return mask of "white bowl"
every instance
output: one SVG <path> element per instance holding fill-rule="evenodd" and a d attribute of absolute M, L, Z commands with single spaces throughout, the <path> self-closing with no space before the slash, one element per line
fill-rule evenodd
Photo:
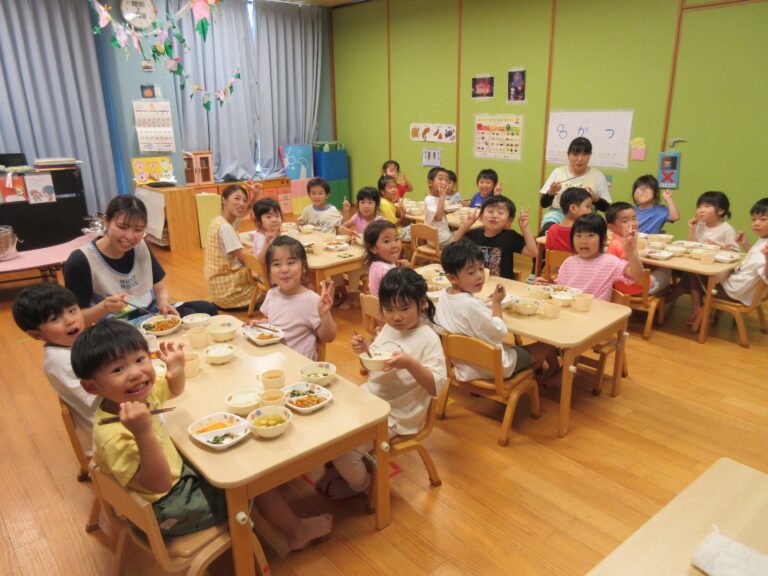
<path fill-rule="evenodd" d="M 347 245 L 350 241 L 350 236 L 345 234 L 340 234 L 335 236 L 335 240 L 343 243 L 347 243 Z"/>
<path fill-rule="evenodd" d="M 211 323 L 208 327 L 208 331 L 212 338 L 216 342 L 227 342 L 233 339 L 237 330 L 237 326 L 233 323 L 223 323 L 215 324 Z"/>
<path fill-rule="evenodd" d="M 328 385 L 333 378 L 336 372 L 336 367 L 334 364 L 326 362 L 313 362 L 300 368 L 300 372 L 302 379 L 315 384 Z"/>
<path fill-rule="evenodd" d="M 215 344 L 206 348 L 203 352 L 206 360 L 209 364 L 216 365 L 224 364 L 232 360 L 235 356 L 235 350 L 234 346 L 227 344 Z"/>
<path fill-rule="evenodd" d="M 552 293 L 551 288 L 547 286 L 537 285 L 529 286 L 526 289 L 528 297 L 540 300 L 545 300 L 550 298 Z"/>
<path fill-rule="evenodd" d="M 526 316 L 531 316 L 536 314 L 538 310 L 539 306 L 539 301 L 531 298 L 520 298 L 514 305 L 514 310 L 519 314 Z"/>
<path fill-rule="evenodd" d="M 366 368 L 371 371 L 383 371 L 385 362 L 391 359 L 391 353 L 372 353 L 373 357 L 369 357 L 367 352 L 362 352 L 359 356 L 360 360 L 365 367 Z"/>
<path fill-rule="evenodd" d="M 674 256 L 681 256 L 687 253 L 688 249 L 682 246 L 675 245 L 671 244 L 667 244 L 665 248 L 666 251 L 671 253 Z"/>
<path fill-rule="evenodd" d="M 665 250 L 666 248 L 666 243 L 657 241 L 650 241 L 647 245 L 648 249 L 659 250 Z"/>
<path fill-rule="evenodd" d="M 590 310 L 593 300 L 593 294 L 578 294 L 574 296 L 574 302 L 573 307 L 578 311 L 587 312 Z"/>
<path fill-rule="evenodd" d="M 261 393 L 257 390 L 252 389 L 250 390 L 241 390 L 230 394 L 226 396 L 225 400 L 229 411 L 241 416 L 246 416 L 251 412 L 258 408 L 261 403 Z"/>
<path fill-rule="evenodd" d="M 674 236 L 669 234 L 648 234 L 648 241 L 652 243 L 655 242 L 666 244 L 670 242 L 674 239 Z"/>
<path fill-rule="evenodd" d="M 704 249 L 698 248 L 694 248 L 689 251 L 689 257 L 693 259 L 700 260 L 703 253 L 706 252 Z"/>
<path fill-rule="evenodd" d="M 183 325 L 187 328 L 202 327 L 208 326 L 212 317 L 208 314 L 202 313 L 196 313 L 184 317 L 182 320 Z"/>
<path fill-rule="evenodd" d="M 251 426 L 251 429 L 254 434 L 263 438 L 273 438 L 281 435 L 287 429 L 291 422 L 292 418 L 292 414 L 290 410 L 283 406 L 265 406 L 255 410 L 248 415 L 247 420 Z M 285 418 L 282 423 L 271 426 L 258 426 L 255 424 L 260 418 L 279 417 Z"/>
<path fill-rule="evenodd" d="M 551 296 L 552 300 L 558 302 L 561 306 L 566 307 L 571 306 L 574 300 L 574 295 L 568 292 L 554 292 Z"/>
<path fill-rule="evenodd" d="M 309 234 L 313 233 L 315 229 L 314 225 L 308 224 L 306 225 L 302 225 L 300 228 L 301 233 L 308 234 Z"/>

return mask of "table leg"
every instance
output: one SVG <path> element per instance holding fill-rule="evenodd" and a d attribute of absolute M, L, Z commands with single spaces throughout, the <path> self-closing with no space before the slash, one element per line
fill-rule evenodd
<path fill-rule="evenodd" d="M 614 397 L 618 395 L 620 390 L 620 383 L 623 370 L 624 358 L 625 352 L 624 348 L 626 344 L 625 331 L 627 325 L 622 325 L 617 333 L 617 348 L 615 353 L 613 377 L 611 391 L 611 396 Z"/>
<path fill-rule="evenodd" d="M 706 293 L 705 291 L 704 297 L 703 308 L 701 316 L 701 324 L 699 328 L 699 343 L 703 343 L 706 341 L 707 337 L 710 320 L 712 297 L 712 293 L 715 286 L 715 276 L 710 274 L 707 278 Z"/>
<path fill-rule="evenodd" d="M 384 528 L 390 524 L 390 500 L 389 477 L 389 441 L 388 422 L 385 420 L 376 426 L 375 452 L 377 463 L 375 485 L 376 526 L 379 530 Z M 387 450 L 382 448 L 387 445 Z"/>
<path fill-rule="evenodd" d="M 537 243 L 538 255 L 536 260 L 535 273 L 535 277 L 541 277 L 541 272 L 542 266 L 545 253 L 545 246 Z"/>
<path fill-rule="evenodd" d="M 251 543 L 251 527 L 246 486 L 226 489 L 226 495 L 228 510 L 228 518 L 230 533 L 232 541 L 232 551 L 236 576 L 256 576 L 256 568 Z M 268 572 L 268 566 L 260 567 L 260 573 Z"/>
<path fill-rule="evenodd" d="M 562 372 L 562 377 L 560 401 L 560 415 L 558 427 L 558 436 L 563 437 L 567 434 L 569 425 L 571 399 L 574 374 L 571 370 L 571 366 L 575 368 L 575 354 L 573 349 L 566 349 L 564 352 Z"/>

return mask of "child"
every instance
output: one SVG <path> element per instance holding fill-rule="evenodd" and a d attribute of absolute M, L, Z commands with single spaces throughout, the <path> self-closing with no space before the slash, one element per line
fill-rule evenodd
<path fill-rule="evenodd" d="M 665 223 L 678 221 L 680 217 L 678 209 L 672 197 L 672 190 L 666 188 L 663 193 L 667 206 L 659 204 L 659 188 L 657 179 L 649 174 L 637 178 L 633 184 L 632 193 L 632 198 L 635 205 L 639 227 L 639 232 L 653 234 L 660 233 Z"/>
<path fill-rule="evenodd" d="M 402 245 L 395 226 L 387 220 L 380 220 L 369 225 L 364 234 L 364 242 L 367 254 L 366 261 L 369 266 L 368 286 L 370 294 L 378 297 L 381 280 L 388 271 L 398 266 L 411 267 L 410 261 L 400 258 Z"/>
<path fill-rule="evenodd" d="M 624 243 L 624 238 L 628 232 L 637 230 L 638 221 L 635 208 L 626 202 L 615 202 L 606 209 L 606 219 L 608 227 L 613 236 L 607 248 L 606 252 L 625 260 L 627 259 Z M 671 278 L 671 270 L 664 268 L 654 268 L 651 273 L 650 278 L 649 294 L 655 294 L 664 289 L 669 285 Z M 640 295 L 643 290 L 642 286 L 635 284 L 627 284 L 620 280 L 613 284 L 615 288 L 621 292 L 632 295 Z"/>
<path fill-rule="evenodd" d="M 734 228 L 724 220 L 731 218 L 729 199 L 724 193 L 716 191 L 710 191 L 704 193 L 698 198 L 696 216 L 688 222 L 689 227 L 688 240 L 703 243 L 715 244 L 724 249 L 738 251 L 738 245 Z"/>
<path fill-rule="evenodd" d="M 483 225 L 482 228 L 470 229 L 479 216 L 475 214 L 470 215 L 462 224 L 453 237 L 454 243 L 463 237 L 467 238 L 481 247 L 485 266 L 489 270 L 491 275 L 510 279 L 514 279 L 514 253 L 522 253 L 532 258 L 537 256 L 536 242 L 528 226 L 528 210 L 522 210 L 518 221 L 522 234 L 507 228 L 514 219 L 516 211 L 515 204 L 507 197 L 500 195 L 495 195 L 486 198 L 481 207 L 479 217 Z"/>
<path fill-rule="evenodd" d="M 613 255 L 603 253 L 607 232 L 606 221 L 598 214 L 588 214 L 577 218 L 571 229 L 571 243 L 574 255 L 566 259 L 559 269 L 557 283 L 580 289 L 586 293 L 593 294 L 596 299 L 610 301 L 614 281 L 628 279 L 630 283 L 643 275 L 643 268 L 636 246 L 636 231 L 629 230 L 623 238 L 623 244 L 628 260 L 623 260 Z"/>
<path fill-rule="evenodd" d="M 84 318 L 76 296 L 69 290 L 55 283 L 45 283 L 27 287 L 19 293 L 13 304 L 13 316 L 19 328 L 35 339 L 44 341 L 44 370 L 50 384 L 58 395 L 70 408 L 78 433 L 82 431 L 81 444 L 88 452 L 91 445 L 93 418 L 97 408 L 98 397 L 85 391 L 72 370 L 70 357 L 72 345 L 84 328 Z"/>
<path fill-rule="evenodd" d="M 483 169 L 478 174 L 476 181 L 478 192 L 470 199 L 469 207 L 480 207 L 485 199 L 495 194 L 498 195 L 502 193 L 502 188 L 499 182 L 497 172 L 492 169 Z"/>
<path fill-rule="evenodd" d="M 445 211 L 446 195 L 448 187 L 448 177 L 447 170 L 441 167 L 433 167 L 428 174 L 428 181 L 429 193 L 425 198 L 424 212 L 426 224 L 436 227 L 438 231 L 438 241 L 441 246 L 445 246 L 451 241 L 452 235 L 447 220 Z"/>
<path fill-rule="evenodd" d="M 317 341 L 331 342 L 335 339 L 337 327 L 330 313 L 333 303 L 333 280 L 323 284 L 320 295 L 303 286 L 308 267 L 306 253 L 300 242 L 288 236 L 280 236 L 272 242 L 266 253 L 266 270 L 274 287 L 268 291 L 260 310 L 270 323 L 280 328 L 285 334 L 284 343 L 297 352 L 311 359 L 316 359 Z"/>
<path fill-rule="evenodd" d="M 391 407 L 388 423 L 390 436 L 414 434 L 419 431 L 426 417 L 431 400 L 439 395 L 446 383 L 445 359 L 439 337 L 428 324 L 434 316 L 434 305 L 426 298 L 427 282 L 413 270 L 401 267 L 392 269 L 384 276 L 379 290 L 380 308 L 385 324 L 370 346 L 372 352 L 391 353 L 392 357 L 385 364 L 384 371 L 372 371 L 369 380 L 363 385 L 369 392 L 388 401 Z M 317 484 L 319 490 L 327 492 L 332 499 L 344 498 L 368 489 L 371 479 L 363 460 L 372 447 L 370 443 L 333 460 L 334 465 Z M 364 338 L 357 334 L 352 337 L 352 347 L 356 354 L 364 351 Z"/>
<path fill-rule="evenodd" d="M 494 345 L 502 350 L 502 361 L 505 379 L 530 366 L 538 367 L 546 358 L 549 369 L 540 377 L 544 381 L 549 381 L 558 369 L 557 352 L 554 347 L 539 342 L 523 346 L 506 346 L 502 343 L 508 331 L 502 316 L 501 302 L 505 295 L 504 286 L 497 285 L 491 296 L 491 310 L 475 295 L 482 291 L 485 281 L 483 250 L 474 243 L 465 239 L 452 243 L 443 250 L 441 264 L 452 286 L 440 292 L 435 318 L 435 323 L 447 332 L 474 337 Z M 456 363 L 455 368 L 457 379 L 463 381 L 493 377 L 491 372 L 470 364 Z"/>
<path fill-rule="evenodd" d="M 336 228 L 341 224 L 342 216 L 338 209 L 327 202 L 331 192 L 330 186 L 326 180 L 322 178 L 312 178 L 307 185 L 307 191 L 312 203 L 303 210 L 298 220 L 299 225 L 312 224 L 319 232 L 335 232 Z"/>
<path fill-rule="evenodd" d="M 752 231 L 760 238 L 751 248 L 741 232 L 738 236 L 742 247 L 748 251 L 743 261 L 720 285 L 726 296 L 750 306 L 759 281 L 768 282 L 768 198 L 762 198 L 750 210 Z"/>
<path fill-rule="evenodd" d="M 258 257 L 260 261 L 264 262 L 266 251 L 271 243 L 280 233 L 282 221 L 282 215 L 279 203 L 273 199 L 269 198 L 265 198 L 256 202 L 253 207 L 254 222 L 256 226 L 256 230 L 253 237 L 253 253 Z"/>
<path fill-rule="evenodd" d="M 455 172 L 451 170 L 447 170 L 448 180 L 448 189 L 446 193 L 446 202 L 451 205 L 461 204 L 463 206 L 468 206 L 468 201 L 462 199 L 461 194 L 457 191 L 455 189 L 457 182 L 457 176 Z"/>
<path fill-rule="evenodd" d="M 403 219 L 403 204 L 398 198 L 397 184 L 392 176 L 385 175 L 379 178 L 377 187 L 381 198 L 379 207 L 379 211 L 384 218 L 391 222 L 397 227 L 398 233 L 400 233 L 400 225 Z"/>
<path fill-rule="evenodd" d="M 398 200 L 404 197 L 406 193 L 412 191 L 413 188 L 406 175 L 400 171 L 400 166 L 398 162 L 394 160 L 387 160 L 382 166 L 382 176 L 388 176 L 395 179 L 398 193 Z"/>
<path fill-rule="evenodd" d="M 160 416 L 149 414 L 172 396 L 181 394 L 185 387 L 183 345 L 160 342 L 159 356 L 167 366 L 167 376 L 157 376 L 149 355 L 147 342 L 135 327 L 117 320 L 107 320 L 86 329 L 72 347 L 72 366 L 85 390 L 102 398 L 95 416 L 96 420 L 117 415 L 119 422 L 94 427 L 94 460 L 104 471 L 113 475 L 120 484 L 129 488 L 151 503 L 163 536 L 177 536 L 202 530 L 224 520 L 227 516 L 225 492 L 212 486 L 180 457 Z M 305 519 L 298 518 L 275 489 L 253 499 L 259 511 L 285 534 L 292 549 L 300 549 L 313 540 L 330 534 L 332 518 L 328 515 Z"/>
<path fill-rule="evenodd" d="M 344 234 L 348 234 L 352 236 L 362 238 L 367 226 L 374 221 L 383 218 L 377 214 L 381 200 L 381 196 L 376 189 L 369 187 L 364 187 L 359 190 L 356 196 L 356 202 L 357 210 L 356 214 L 344 222 L 339 229 L 339 233 Z M 346 209 L 349 205 L 348 200 L 344 199 Z"/>
<path fill-rule="evenodd" d="M 549 250 L 558 250 L 572 252 L 570 241 L 571 239 L 571 228 L 574 222 L 581 216 L 592 212 L 592 199 L 588 191 L 582 188 L 569 188 L 561 196 L 560 204 L 565 215 L 561 223 L 550 223 L 541 229 L 546 235 L 546 241 L 545 248 Z"/>

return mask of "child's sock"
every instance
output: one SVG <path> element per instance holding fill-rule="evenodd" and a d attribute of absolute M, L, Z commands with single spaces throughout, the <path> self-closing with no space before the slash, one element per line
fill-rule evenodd
<path fill-rule="evenodd" d="M 332 530 L 333 518 L 332 514 L 324 514 L 300 519 L 298 528 L 295 533 L 288 538 L 288 544 L 292 550 L 299 550 L 305 547 L 311 543 L 316 543 L 330 536 Z"/>

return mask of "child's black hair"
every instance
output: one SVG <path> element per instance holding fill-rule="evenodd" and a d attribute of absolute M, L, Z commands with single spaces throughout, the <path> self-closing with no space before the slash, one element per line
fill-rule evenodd
<path fill-rule="evenodd" d="M 482 249 L 475 243 L 467 239 L 463 239 L 449 244 L 442 250 L 441 263 L 443 269 L 447 274 L 458 275 L 462 269 L 477 262 L 484 263 L 484 257 Z"/>
<path fill-rule="evenodd" d="M 605 219 L 608 224 L 613 224 L 618 216 L 619 213 L 625 210 L 634 210 L 634 206 L 626 202 L 614 202 L 606 209 L 605 214 Z"/>
<path fill-rule="evenodd" d="M 19 328 L 24 331 L 37 330 L 43 324 L 47 322 L 53 317 L 57 317 L 68 308 L 79 305 L 77 297 L 70 290 L 55 283 L 43 283 L 24 288 L 17 296 L 13 302 L 12 311 L 14 319 Z"/>
<path fill-rule="evenodd" d="M 577 137 L 570 142 L 567 152 L 568 155 L 573 154 L 585 154 L 592 155 L 592 145 L 589 139 L 582 137 Z"/>
<path fill-rule="evenodd" d="M 606 222 L 601 215 L 591 213 L 579 217 L 574 223 L 571 229 L 570 235 L 571 249 L 573 252 L 574 240 L 575 234 L 584 232 L 591 233 L 599 234 L 599 249 L 601 253 L 605 251 L 605 242 L 607 235 L 607 227 Z"/>
<path fill-rule="evenodd" d="M 492 181 L 495 187 L 498 183 L 498 175 L 496 171 L 492 169 L 483 169 L 479 171 L 476 180 L 476 185 L 480 179 L 488 179 Z"/>
<path fill-rule="evenodd" d="M 259 200 L 254 204 L 252 209 L 255 223 L 261 228 L 261 217 L 270 213 L 274 212 L 282 216 L 280 205 L 277 201 L 271 198 L 264 198 Z"/>
<path fill-rule="evenodd" d="M 134 196 L 128 195 L 121 195 L 112 199 L 107 206 L 105 210 L 104 217 L 107 223 L 111 222 L 115 218 L 121 214 L 125 214 L 124 223 L 129 226 L 138 225 L 145 226 L 148 218 L 146 207 L 142 200 Z"/>
<path fill-rule="evenodd" d="M 79 379 L 92 379 L 95 373 L 104 366 L 130 353 L 142 350 L 149 353 L 147 341 L 138 329 L 129 323 L 119 320 L 109 319 L 97 323 L 83 331 L 74 342 L 71 352 L 71 362 L 74 373 Z"/>
<path fill-rule="evenodd" d="M 707 191 L 698 198 L 696 206 L 698 207 L 703 204 L 710 205 L 716 208 L 716 210 L 722 210 L 723 214 L 719 217 L 724 220 L 729 219 L 731 216 L 729 199 L 725 193 L 718 191 Z"/>
<path fill-rule="evenodd" d="M 356 202 L 359 206 L 360 200 L 371 200 L 375 202 L 376 210 L 378 210 L 381 200 L 381 196 L 376 188 L 368 187 L 363 187 L 357 192 L 356 197 Z"/>
<path fill-rule="evenodd" d="M 567 215 L 571 206 L 574 205 L 578 206 L 591 197 L 590 193 L 586 189 L 578 187 L 572 187 L 565 190 L 560 197 L 560 206 L 563 213 Z"/>
<path fill-rule="evenodd" d="M 305 276 L 308 270 L 308 263 L 306 251 L 304 247 L 298 240 L 286 235 L 282 235 L 275 238 L 269 246 L 265 254 L 265 259 L 266 273 L 271 285 L 271 265 L 275 250 L 281 247 L 286 247 L 289 251 L 290 255 L 301 260 L 303 269 L 302 276 L 302 285 Z"/>
<path fill-rule="evenodd" d="M 380 194 L 386 189 L 386 185 L 391 181 L 396 183 L 396 179 L 393 177 L 388 175 L 384 175 L 379 178 L 377 185 L 378 190 Z"/>
<path fill-rule="evenodd" d="M 396 267 L 387 272 L 382 279 L 379 289 L 380 310 L 387 308 L 414 302 L 420 309 L 424 302 L 426 306 L 424 314 L 430 321 L 434 321 L 435 308 L 433 303 L 427 297 L 427 284 L 423 277 L 413 270 L 405 267 Z"/>
<path fill-rule="evenodd" d="M 457 177 L 456 173 L 452 170 L 446 170 L 447 173 L 449 181 L 454 183 L 454 185 L 457 181 Z"/>
<path fill-rule="evenodd" d="M 307 184 L 307 193 L 309 194 L 312 188 L 317 186 L 322 187 L 327 196 L 331 194 L 331 189 L 328 181 L 323 178 L 317 177 L 309 180 Z"/>
<path fill-rule="evenodd" d="M 390 159 L 390 160 L 385 161 L 382 166 L 382 172 L 385 172 L 390 165 L 393 165 L 398 173 L 400 172 L 400 166 L 398 162 Z"/>
<path fill-rule="evenodd" d="M 374 254 L 372 250 L 375 246 L 381 234 L 388 229 L 394 229 L 397 236 L 397 228 L 391 221 L 384 219 L 379 219 L 369 224 L 365 229 L 363 236 L 364 245 L 366 250 L 366 258 L 365 263 L 367 267 L 374 262 L 382 259 L 376 254 Z"/>
<path fill-rule="evenodd" d="M 437 176 L 440 172 L 448 173 L 447 169 L 446 169 L 442 167 L 438 166 L 431 169 L 430 169 L 427 176 L 427 180 L 429 181 L 433 181 Z"/>
<path fill-rule="evenodd" d="M 652 174 L 647 174 L 637 178 L 634 182 L 632 188 L 632 198 L 633 202 L 638 203 L 635 199 L 635 191 L 640 187 L 646 186 L 652 189 L 653 193 L 653 200 L 654 204 L 658 204 L 660 200 L 660 193 L 658 181 Z"/>
<path fill-rule="evenodd" d="M 516 212 L 516 207 L 513 201 L 509 198 L 500 194 L 498 195 L 492 195 L 484 199 L 480 208 L 480 215 L 481 217 L 486 208 L 495 205 L 505 205 L 508 211 L 510 220 L 514 219 Z"/>
<path fill-rule="evenodd" d="M 753 205 L 750 210 L 750 216 L 763 215 L 768 214 L 768 198 L 762 198 Z"/>
<path fill-rule="evenodd" d="M 221 194 L 221 200 L 227 199 L 231 195 L 239 191 L 245 194 L 247 200 L 249 196 L 247 189 L 241 184 L 231 184 L 225 188 Z"/>

